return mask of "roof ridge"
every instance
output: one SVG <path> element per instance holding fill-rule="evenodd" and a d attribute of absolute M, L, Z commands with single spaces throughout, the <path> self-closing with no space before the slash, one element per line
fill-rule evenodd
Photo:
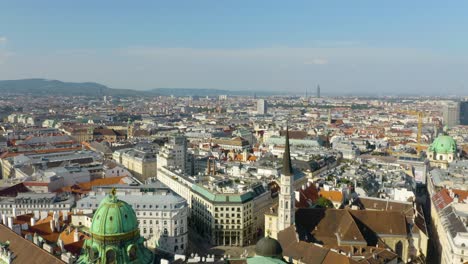
<path fill-rule="evenodd" d="M 364 240 L 366 240 L 365 239 L 352 214 L 347 210 L 345 210 L 345 213 L 340 222 L 340 227 L 344 220 L 345 222 L 346 220 L 346 228 L 341 233 L 343 237 L 346 237 L 347 235 L 351 235 L 351 232 L 354 231 L 356 232 L 352 234 L 353 236 L 353 238 L 356 237 L 355 239 Z M 348 220 L 349 218 L 350 220 L 350 221 Z"/>

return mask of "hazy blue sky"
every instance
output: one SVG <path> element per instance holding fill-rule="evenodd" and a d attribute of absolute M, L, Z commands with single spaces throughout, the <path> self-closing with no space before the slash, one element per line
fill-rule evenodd
<path fill-rule="evenodd" d="M 468 94 L 468 1 L 330 1 L 300 1 L 248 0 L 224 1 L 220 0 L 112 1 L 95 0 L 91 1 L 0 0 L 0 79 L 11 79 L 39 77 L 72 81 L 96 81 L 112 87 L 142 89 L 161 87 L 185 87 L 206 88 L 304 91 L 308 87 L 312 89 L 320 82 L 323 92 L 344 93 L 370 91 L 378 93 L 385 91 L 418 93 L 422 91 L 433 93 L 443 91 Z"/>

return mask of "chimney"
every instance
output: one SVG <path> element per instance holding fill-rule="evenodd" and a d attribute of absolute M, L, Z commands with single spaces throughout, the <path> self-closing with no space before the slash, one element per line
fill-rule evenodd
<path fill-rule="evenodd" d="M 54 211 L 53 214 L 53 219 L 54 221 L 58 221 L 59 217 L 59 215 L 57 211 Z"/>
<path fill-rule="evenodd" d="M 12 229 L 13 231 L 13 217 L 8 217 L 8 228 Z"/>
<path fill-rule="evenodd" d="M 39 219 L 43 219 L 47 217 L 48 215 L 47 211 L 40 211 L 40 215 Z"/>
<path fill-rule="evenodd" d="M 77 242 L 79 241 L 79 233 L 77 229 L 75 229 L 74 236 L 74 240 L 72 241 Z"/>
<path fill-rule="evenodd" d="M 6 214 L 2 214 L 2 223 L 5 225 L 7 225 L 7 218 Z"/>
<path fill-rule="evenodd" d="M 58 245 L 63 252 L 64 249 L 64 244 L 62 240 L 62 239 L 59 238 L 57 242 Z"/>
<path fill-rule="evenodd" d="M 30 226 L 34 226 L 36 224 L 36 220 L 33 216 L 30 220 Z"/>

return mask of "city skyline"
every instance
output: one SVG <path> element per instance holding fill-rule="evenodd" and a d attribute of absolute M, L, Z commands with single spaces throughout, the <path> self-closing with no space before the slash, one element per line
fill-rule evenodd
<path fill-rule="evenodd" d="M 323 94 L 361 94 L 365 93 L 384 94 L 465 95 L 467 67 L 465 25 L 468 21 L 463 13 L 467 3 L 410 2 L 375 3 L 368 1 L 354 3 L 330 2 L 324 3 L 300 1 L 290 5 L 278 1 L 219 3 L 211 1 L 156 3 L 143 2 L 138 4 L 101 2 L 64 3 L 56 1 L 34 2 L 4 2 L 0 14 L 0 28 L 0 79 L 46 78 L 77 82 L 98 82 L 113 88 L 124 88 L 142 90 L 156 88 L 202 88 L 236 90 L 280 91 L 287 90 L 300 95 L 306 89 L 321 85 Z"/>

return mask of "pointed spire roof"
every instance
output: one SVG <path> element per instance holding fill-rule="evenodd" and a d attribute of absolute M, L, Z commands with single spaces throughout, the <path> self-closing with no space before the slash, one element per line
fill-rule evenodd
<path fill-rule="evenodd" d="M 283 156 L 283 163 L 282 174 L 288 176 L 294 175 L 293 174 L 291 162 L 290 153 L 289 134 L 289 130 L 287 126 L 286 131 L 286 135 L 285 150 Z"/>

